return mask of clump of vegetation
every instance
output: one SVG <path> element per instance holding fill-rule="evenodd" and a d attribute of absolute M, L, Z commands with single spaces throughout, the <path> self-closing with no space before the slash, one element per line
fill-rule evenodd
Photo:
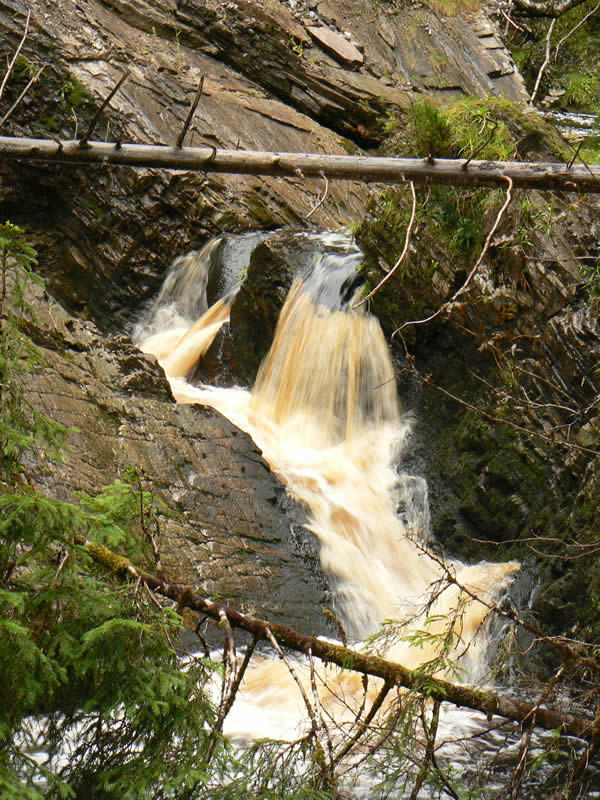
<path fill-rule="evenodd" d="M 550 41 L 550 60 L 544 72 L 538 95 L 539 102 L 550 89 L 557 91 L 563 90 L 564 94 L 552 105 L 555 110 L 600 114 L 600 20 L 597 14 L 590 14 L 591 3 L 583 3 L 558 16 Z M 511 27 L 507 30 L 507 43 L 530 91 L 533 89 L 541 65 L 545 59 L 546 38 L 551 20 L 543 17 L 531 17 L 521 30 Z"/>
<path fill-rule="evenodd" d="M 481 8 L 481 4 L 480 0 L 425 0 L 425 5 L 438 14 L 448 16 L 455 16 L 461 13 L 467 13 L 475 11 Z M 372 6 L 376 8 L 393 5 L 397 7 L 400 5 L 398 0 L 370 0 Z"/>
<path fill-rule="evenodd" d="M 588 281 L 588 291 L 591 297 L 597 300 L 600 300 L 600 256 L 596 256 L 595 258 L 590 258 L 589 261 L 583 263 L 582 270 Z"/>
<path fill-rule="evenodd" d="M 92 96 L 87 87 L 82 83 L 76 79 L 71 77 L 71 79 L 64 82 L 61 93 L 63 98 L 72 108 L 77 109 L 93 100 Z"/>
<path fill-rule="evenodd" d="M 537 116 L 503 99 L 468 97 L 445 109 L 426 99 L 417 102 L 403 115 L 389 118 L 384 125 L 388 136 L 383 152 L 406 157 L 460 158 L 504 161 L 531 157 L 532 152 L 552 160 L 568 158 L 568 148 L 552 128 Z M 483 244 L 486 228 L 501 205 L 504 193 L 498 189 L 472 188 L 433 185 L 419 192 L 421 200 L 417 208 L 414 236 L 420 240 L 419 255 L 407 259 L 397 278 L 397 282 L 408 281 L 414 290 L 408 293 L 415 298 L 414 315 L 427 313 L 427 285 L 433 279 L 446 282 L 449 290 L 453 286 L 455 269 L 448 269 L 448 258 L 466 268 Z M 391 267 L 401 250 L 410 212 L 409 196 L 401 189 L 388 189 L 370 200 L 369 219 L 358 227 L 357 236 L 367 255 L 367 265 L 378 272 L 379 262 Z M 537 226 L 544 211 L 536 206 L 531 213 L 535 213 Z M 529 236 L 530 220 L 524 222 Z M 527 237 L 520 245 L 529 243 Z M 393 315 L 393 307 L 386 310 Z"/>
<path fill-rule="evenodd" d="M 564 77 L 564 81 L 565 93 L 562 100 L 569 106 L 580 109 L 590 110 L 594 113 L 600 113 L 600 77 L 596 74 L 584 74 L 578 72 L 567 73 Z M 600 62 L 596 67 L 600 70 Z"/>
<path fill-rule="evenodd" d="M 534 112 L 514 104 L 507 99 L 488 96 L 484 97 L 467 97 L 448 107 L 437 106 L 431 99 L 423 99 L 413 104 L 403 116 L 392 116 L 383 125 L 389 138 L 385 146 L 387 152 L 394 155 L 449 158 L 473 158 L 493 160 L 519 160 L 528 156 L 534 150 L 538 157 L 566 161 L 570 158 L 570 149 L 553 128 Z"/>
<path fill-rule="evenodd" d="M 26 397 L 21 378 L 44 362 L 41 353 L 22 332 L 34 311 L 28 299 L 31 283 L 41 283 L 34 273 L 35 255 L 18 227 L 7 223 L 0 227 L 0 669 L 0 796 L 21 800 L 48 797 L 151 797 L 160 786 L 165 797 L 184 792 L 203 780 L 202 762 L 213 712 L 203 688 L 211 672 L 209 661 L 192 662 L 184 672 L 175 643 L 182 620 L 173 612 L 156 606 L 145 592 L 137 595 L 107 575 L 93 562 L 85 540 L 115 547 L 142 563 L 149 561 L 151 549 L 144 531 L 159 510 L 133 470 L 93 496 L 80 496 L 77 503 L 65 502 L 37 490 L 26 466 L 36 457 L 48 463 L 60 457 L 69 430 L 36 411 Z"/>
<path fill-rule="evenodd" d="M 13 72 L 16 80 L 25 79 L 29 80 L 35 73 L 37 69 L 35 64 L 30 61 L 26 56 L 20 55 L 16 59 Z"/>

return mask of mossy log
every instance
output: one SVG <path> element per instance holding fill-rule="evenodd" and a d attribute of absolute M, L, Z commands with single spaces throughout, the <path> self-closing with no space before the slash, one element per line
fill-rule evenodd
<path fill-rule="evenodd" d="M 310 653 L 325 663 L 335 664 L 341 668 L 381 678 L 390 685 L 398 685 L 423 694 L 435 700 L 478 711 L 488 716 L 497 715 L 506 719 L 550 730 L 559 730 L 563 734 L 591 741 L 597 734 L 597 725 L 594 720 L 553 709 L 531 702 L 506 697 L 490 691 L 452 683 L 441 679 L 422 675 L 401 665 L 376 656 L 299 633 L 284 626 L 262 620 L 220 603 L 213 602 L 187 586 L 168 582 L 160 577 L 140 571 L 127 559 L 91 542 L 85 542 L 89 552 L 96 561 L 112 571 L 126 573 L 145 582 L 151 590 L 176 602 L 181 610 L 185 607 L 201 613 L 219 622 L 226 617 L 232 627 L 249 632 L 259 639 L 270 640 L 269 631 L 281 646 L 306 655 Z"/>
<path fill-rule="evenodd" d="M 103 164 L 147 167 L 206 172 L 352 180 L 362 182 L 400 183 L 412 181 L 419 184 L 436 183 L 463 186 L 477 185 L 506 188 L 509 178 L 515 188 L 600 193 L 600 166 L 548 162 L 483 161 L 479 160 L 380 157 L 230 150 L 202 147 L 178 147 L 117 143 L 89 142 L 82 140 L 63 141 L 0 136 L 0 158 L 14 160 L 30 160 L 82 165 Z"/>

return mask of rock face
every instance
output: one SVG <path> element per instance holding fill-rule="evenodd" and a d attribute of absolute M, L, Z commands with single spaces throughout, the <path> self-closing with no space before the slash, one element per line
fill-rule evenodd
<path fill-rule="evenodd" d="M 350 67 L 360 67 L 364 62 L 364 57 L 358 48 L 351 42 L 335 31 L 325 27 L 308 26 L 308 31 L 319 46 L 327 53 L 343 65 Z"/>
<path fill-rule="evenodd" d="M 500 93 L 523 99 L 523 84 L 504 50 L 497 49 L 484 13 L 441 20 L 429 10 L 392 3 L 374 9 L 368 0 L 319 3 L 316 9 L 294 3 L 294 14 L 283 0 L 256 2 L 208 0 L 83 0 L 74 9 L 71 0 L 39 0 L 33 10 L 32 31 L 24 48 L 25 73 L 7 88 L 5 100 L 11 103 L 27 80 L 26 64 L 43 61 L 49 65 L 18 113 L 10 118 L 5 133 L 77 137 L 86 129 L 100 98 L 107 96 L 125 67 L 131 73 L 96 126 L 94 137 L 174 145 L 202 76 L 205 88 L 186 142 L 262 150 L 343 153 L 377 143 L 382 135 L 381 120 L 408 107 L 423 90 L 448 98 L 465 93 Z M 361 217 L 369 192 L 363 185 L 332 181 L 325 202 L 305 221 L 324 191 L 320 181 L 192 174 L 161 170 L 95 169 L 2 165 L 0 201 L 4 215 L 31 230 L 52 290 L 71 309 L 98 322 L 103 330 L 122 331 L 139 305 L 156 291 L 166 268 L 176 256 L 220 232 L 291 226 L 337 229 Z M 4 0 L 0 5 L 7 34 L 4 46 L 9 54 L 21 36 L 26 12 L 24 0 Z M 335 59 L 308 33 L 309 27 L 328 31 L 327 39 L 347 42 L 349 52 L 360 52 L 350 67 Z"/>
<path fill-rule="evenodd" d="M 212 409 L 175 405 L 163 372 L 154 359 L 139 352 L 126 337 L 103 338 L 93 324 L 74 319 L 50 298 L 37 295 L 38 322 L 28 333 L 42 349 L 46 364 L 43 370 L 29 377 L 32 398 L 43 413 L 76 430 L 69 436 L 70 455 L 63 466 L 49 470 L 42 464 L 32 470 L 40 487 L 60 498 L 69 499 L 76 490 L 93 494 L 116 478 L 129 464 L 138 467 L 143 485 L 166 503 L 168 510 L 160 520 L 159 547 L 167 579 L 194 585 L 209 597 L 220 598 L 261 617 L 272 619 L 314 633 L 328 629 L 321 609 L 327 606 L 327 583 L 321 572 L 311 533 L 302 528 L 303 512 L 295 507 L 249 437 Z"/>
<path fill-rule="evenodd" d="M 502 202 L 482 191 L 469 197 L 435 186 L 426 206 L 420 205 L 419 227 L 402 267 L 371 301 L 388 334 L 398 330 L 397 360 L 402 394 L 418 418 L 419 454 L 431 491 L 433 531 L 445 549 L 464 559 L 518 557 L 539 581 L 532 607 L 554 633 L 577 630 L 578 636 L 600 638 L 600 629 L 585 609 L 597 606 L 600 567 L 591 543 L 597 529 L 598 498 L 591 499 L 600 475 L 600 433 L 598 364 L 600 360 L 597 251 L 600 230 L 597 197 L 578 202 L 566 194 L 559 196 L 529 192 L 515 195 L 475 273 L 470 274 Z M 371 203 L 371 212 L 357 234 L 365 249 L 372 282 L 377 283 L 402 249 L 410 205 L 406 190 L 389 190 Z M 553 141 L 552 132 L 541 128 L 538 120 L 501 106 L 517 157 L 541 157 Z M 452 299 L 471 274 L 465 293 Z M 440 309 L 445 310 L 425 324 L 418 324 Z M 398 131 L 398 147 L 405 132 Z"/>
<path fill-rule="evenodd" d="M 332 180 L 325 195 L 322 181 L 181 173 L 175 171 L 0 164 L 0 207 L 3 217 L 25 227 L 39 253 L 48 288 L 69 311 L 40 296 L 40 325 L 31 333 L 46 350 L 48 365 L 30 387 L 42 410 L 77 428 L 70 461 L 59 471 L 39 474 L 43 485 L 60 493 L 98 488 L 131 462 L 175 511 L 163 520 L 164 561 L 171 574 L 254 611 L 310 632 L 325 630 L 320 610 L 327 587 L 312 553 L 302 554 L 301 511 L 292 508 L 292 528 L 286 496 L 249 439 L 213 411 L 175 407 L 158 365 L 134 349 L 126 335 L 146 304 L 155 296 L 169 263 L 219 233 L 279 228 L 340 230 L 362 219 L 373 187 Z M 483 11 L 444 19 L 423 6 L 357 0 L 285 3 L 281 0 L 57 0 L 36 0 L 22 61 L 1 99 L 8 108 L 25 86 L 31 65 L 47 62 L 45 73 L 4 127 L 3 133 L 72 138 L 80 137 L 125 67 L 131 74 L 97 123 L 92 137 L 174 145 L 202 77 L 205 88 L 185 143 L 275 151 L 358 153 L 381 142 L 385 122 L 427 93 L 442 101 L 469 94 L 525 99 L 524 84 Z M 495 428 L 477 429 L 423 392 L 420 410 L 428 443 L 438 442 L 445 422 L 452 433 L 428 465 L 437 507 L 436 525 L 451 545 L 457 524 L 470 534 L 492 522 L 505 539 L 543 513 L 544 481 L 551 480 L 562 498 L 563 482 L 578 483 L 581 464 L 538 467 L 547 456 L 512 440 L 507 446 L 516 462 L 494 463 L 486 440 L 499 441 Z M 572 255 L 595 231 L 573 223 L 573 213 L 553 238 L 552 248 L 524 265 L 518 248 L 494 257 L 478 288 L 487 300 L 467 322 L 506 329 L 514 317 L 539 333 L 531 349 L 554 382 L 565 380 L 583 404 L 591 391 L 582 384 L 597 337 L 595 315 L 571 313 L 583 284 Z M 246 294 L 241 292 L 233 313 L 237 332 L 218 344 L 230 360 L 256 318 L 256 292 L 262 280 L 271 294 L 252 344 L 255 362 L 260 358 L 290 277 L 282 252 L 273 245 L 250 265 Z M 440 266 L 430 282 L 396 284 L 392 303 L 438 305 L 461 276 L 443 252 L 426 251 Z M 463 379 L 461 329 L 435 326 L 426 335 L 420 352 L 427 367 L 443 363 L 447 377 Z M 3 56 L 12 54 L 22 34 L 26 10 L 23 0 L 0 0 Z M 528 466 L 532 498 L 525 503 L 509 479 L 517 461 Z M 230 372 L 250 378 L 257 364 L 248 359 Z M 261 270 L 268 258 L 279 271 L 275 282 Z M 578 488 L 581 498 L 596 485 L 593 474 Z M 380 315 L 389 327 L 388 307 Z"/>

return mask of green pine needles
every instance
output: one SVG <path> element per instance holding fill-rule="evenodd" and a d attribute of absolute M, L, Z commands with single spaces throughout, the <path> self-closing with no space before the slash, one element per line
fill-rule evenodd
<path fill-rule="evenodd" d="M 115 548 L 144 564 L 152 552 L 145 532 L 159 509 L 153 497 L 142 489 L 134 469 L 93 497 L 81 496 L 76 504 L 63 502 L 36 489 L 26 467 L 35 457 L 58 458 L 69 431 L 38 413 L 26 399 L 21 378 L 44 363 L 42 355 L 23 332 L 34 317 L 27 286 L 41 281 L 32 272 L 36 257 L 19 228 L 8 223 L 0 227 L 0 489 L 0 795 L 2 799 L 54 797 L 119 798 L 181 797 L 204 780 L 203 763 L 213 711 L 204 688 L 213 668 L 210 661 L 192 659 L 182 670 L 182 655 L 177 645 L 182 620 L 172 610 L 158 608 L 148 593 L 117 582 L 95 565 L 83 543 L 88 538 Z"/>

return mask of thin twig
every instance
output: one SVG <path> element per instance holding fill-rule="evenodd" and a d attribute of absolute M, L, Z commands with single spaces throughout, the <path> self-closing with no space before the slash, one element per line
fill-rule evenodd
<path fill-rule="evenodd" d="M 0 99 L 1 99 L 5 88 L 14 68 L 15 63 L 24 44 L 28 34 L 31 13 L 31 9 L 29 9 L 27 15 L 23 36 L 7 68 L 7 70 L 1 85 L 0 86 Z"/>
<path fill-rule="evenodd" d="M 254 634 L 250 644 L 247 646 L 242 663 L 233 683 L 226 703 L 224 707 L 223 719 L 227 716 L 233 704 L 237 692 L 241 684 L 259 638 L 258 634 Z"/>
<path fill-rule="evenodd" d="M 435 750 L 435 741 L 438 727 L 441 702 L 437 700 L 434 702 L 431 722 L 428 731 L 425 722 L 424 713 L 421 717 L 426 738 L 426 745 L 424 757 L 412 791 L 410 796 L 410 800 L 417 800 L 419 792 L 429 770 L 430 765 L 432 762 Z"/>
<path fill-rule="evenodd" d="M 542 704 L 546 701 L 564 672 L 564 666 L 561 666 L 545 687 L 537 702 L 536 706 L 532 709 L 528 718 L 522 722 L 525 729 L 522 736 L 519 751 L 519 759 L 512 776 L 507 786 L 502 789 L 500 793 L 496 796 L 496 800 L 501 800 L 502 797 L 506 796 L 513 800 L 518 800 L 526 766 L 532 732 L 535 724 L 535 717 Z"/>
<path fill-rule="evenodd" d="M 392 338 L 408 326 L 425 324 L 433 320 L 450 306 L 466 291 L 489 249 L 490 244 L 504 214 L 512 199 L 512 190 L 513 182 L 511 178 L 507 176 L 502 176 L 507 183 L 506 197 L 504 202 L 487 237 L 483 248 L 478 259 L 461 287 L 455 292 L 451 298 L 447 301 L 435 312 L 428 317 L 420 320 L 416 320 L 408 321 L 404 323 L 392 333 Z"/>
<path fill-rule="evenodd" d="M 567 169 L 569 170 L 572 168 L 575 162 L 584 143 L 584 142 L 583 138 L 579 143 L 578 141 L 577 147 L 573 156 L 569 163 L 568 162 Z"/>
<path fill-rule="evenodd" d="M 130 75 L 130 70 L 126 69 L 123 73 L 114 87 L 97 110 L 95 114 L 90 122 L 87 130 L 79 142 L 80 149 L 85 147 L 96 125 L 101 114 L 121 86 Z"/>
<path fill-rule="evenodd" d="M 196 110 L 203 91 L 204 82 L 205 76 L 203 75 L 200 80 L 196 95 L 192 103 L 183 127 L 176 144 L 176 149 L 182 149 L 184 138 L 190 125 Z"/>
<path fill-rule="evenodd" d="M 582 782 L 584 774 L 597 750 L 600 737 L 600 733 L 596 733 L 587 747 L 583 751 L 577 761 L 574 765 L 566 783 L 565 790 L 567 787 L 573 790 Z M 596 715 L 595 724 L 596 731 L 600 731 L 600 708 Z M 575 796 L 574 791 L 571 796 Z"/>
<path fill-rule="evenodd" d="M 141 531 L 149 541 L 151 545 L 157 574 L 162 574 L 162 567 L 159 550 L 155 539 L 146 522 L 146 515 L 144 505 L 144 491 L 140 475 L 136 471 L 136 476 L 139 501 L 139 522 Z M 158 534 L 160 533 L 158 521 L 154 516 L 153 520 Z"/>
<path fill-rule="evenodd" d="M 573 150 L 576 150 L 576 149 L 572 141 L 565 136 L 563 134 L 560 130 L 556 124 L 552 124 L 553 128 L 555 132 L 564 143 Z M 600 180 L 594 173 L 590 166 L 584 159 L 580 159 L 581 163 L 584 168 L 593 178 L 596 183 Z M 577 148 L 577 153 L 578 152 L 580 148 Z"/>
<path fill-rule="evenodd" d="M 380 691 L 374 701 L 367 715 L 354 736 L 347 742 L 334 759 L 334 763 L 338 763 L 355 745 L 361 738 L 380 709 L 386 697 L 393 685 L 390 681 L 384 681 Z"/>
<path fill-rule="evenodd" d="M 311 723 L 311 730 L 314 737 L 315 745 L 317 752 L 317 761 L 321 765 L 324 777 L 327 783 L 331 785 L 333 778 L 333 761 L 330 757 L 329 764 L 327 762 L 324 748 L 320 740 L 319 734 L 322 729 L 326 727 L 323 721 L 317 715 L 307 695 L 304 687 L 291 662 L 286 657 L 278 642 L 273 635 L 268 624 L 265 628 L 265 634 L 277 652 L 280 658 L 284 663 L 298 687 L 305 704 Z"/>
<path fill-rule="evenodd" d="M 557 19 L 554 17 L 549 27 L 546 38 L 545 60 L 542 64 L 538 73 L 534 88 L 529 101 L 530 106 L 534 103 L 539 87 L 543 74 L 550 61 L 550 41 Z"/>
<path fill-rule="evenodd" d="M 56 583 L 61 573 L 70 557 L 70 553 L 67 551 L 64 555 L 57 569 L 53 582 Z"/>
<path fill-rule="evenodd" d="M 432 755 L 432 764 L 436 774 L 445 789 L 447 794 L 454 800 L 460 800 L 459 796 L 452 785 L 450 783 L 447 776 L 439 766 L 436 759 L 435 752 Z M 481 733 L 485 736 L 486 731 Z"/>
<path fill-rule="evenodd" d="M 146 582 L 144 582 L 144 585 L 150 598 L 153 603 L 160 611 L 164 611 L 164 607 L 160 603 L 156 597 L 154 593 Z"/>
<path fill-rule="evenodd" d="M 253 638 L 246 650 L 242 664 L 233 682 L 232 682 L 229 690 L 221 705 L 218 717 L 212 732 L 205 761 L 207 765 L 210 761 L 213 754 L 217 739 L 217 735 L 221 732 L 224 721 L 232 707 L 253 653 L 259 638 L 258 634 L 254 634 Z"/>
<path fill-rule="evenodd" d="M 309 646 L 307 654 L 310 668 L 311 685 L 314 701 L 316 713 L 320 721 L 320 728 L 324 733 L 326 739 L 329 758 L 329 769 L 330 777 L 332 777 L 333 759 L 333 748 L 330 734 L 326 723 L 324 719 L 316 683 L 316 676 L 313 657 L 311 648 Z"/>
<path fill-rule="evenodd" d="M 409 247 L 415 218 L 417 201 L 414 183 L 411 180 L 410 186 L 412 197 L 412 206 L 411 215 L 406 232 L 404 246 L 400 256 L 390 271 L 384 277 L 376 287 L 365 297 L 351 307 L 354 309 L 365 303 L 377 293 L 383 285 L 387 282 L 402 263 L 408 251 Z"/>
<path fill-rule="evenodd" d="M 335 614 L 329 609 L 323 609 L 323 614 L 330 619 L 336 624 L 338 634 L 341 641 L 344 646 L 348 646 L 348 641 L 347 637 L 346 632 L 342 624 Z"/>
<path fill-rule="evenodd" d="M 323 193 L 320 199 L 317 203 L 306 216 L 305 219 L 309 219 L 323 204 L 327 196 L 328 192 L 329 184 L 327 176 L 321 172 L 321 177 L 325 180 L 325 185 Z"/>
<path fill-rule="evenodd" d="M 560 39 L 556 46 L 555 51 L 555 59 L 558 55 L 559 49 L 564 42 L 574 33 L 592 16 L 600 9 L 600 2 L 586 15 L 569 31 Z"/>
<path fill-rule="evenodd" d="M 315 711 L 307 695 L 304 687 L 291 662 L 285 655 L 279 644 L 273 635 L 268 624 L 265 628 L 265 634 L 278 654 L 280 658 L 284 663 L 293 679 L 297 684 L 306 707 L 311 721 L 311 726 L 316 739 L 318 740 L 319 722 L 316 716 Z"/>
<path fill-rule="evenodd" d="M 36 82 L 44 70 L 46 65 L 42 65 L 37 72 L 29 81 L 15 102 L 0 121 L 0 129 L 1 129 L 10 116 L 19 105 L 29 90 Z"/>
<path fill-rule="evenodd" d="M 519 431 L 547 442 L 555 446 L 565 447 L 589 454 L 595 456 L 600 456 L 600 450 L 596 450 L 578 444 L 574 442 L 562 441 L 513 422 L 507 419 L 493 415 L 461 398 L 438 385 L 428 378 L 417 373 L 421 380 L 427 385 L 448 397 L 464 407 L 479 414 L 491 422 L 505 425 Z"/>
<path fill-rule="evenodd" d="M 196 626 L 194 630 L 194 633 L 200 641 L 203 648 L 204 656 L 207 660 L 210 656 L 210 649 L 204 637 L 200 632 L 202 625 L 207 622 L 208 618 L 204 616 L 204 619 L 201 619 Z"/>
<path fill-rule="evenodd" d="M 235 682 L 237 675 L 236 653 L 235 642 L 231 625 L 224 611 L 221 608 L 221 613 L 219 614 L 220 620 L 225 632 L 224 657 L 224 661 L 228 662 L 233 678 L 233 682 Z M 227 663 L 225 665 L 227 668 Z"/>
<path fill-rule="evenodd" d="M 499 9 L 499 10 L 502 15 L 506 20 L 506 21 L 518 30 L 525 33 L 525 29 L 521 26 L 519 25 L 501 9 Z"/>

